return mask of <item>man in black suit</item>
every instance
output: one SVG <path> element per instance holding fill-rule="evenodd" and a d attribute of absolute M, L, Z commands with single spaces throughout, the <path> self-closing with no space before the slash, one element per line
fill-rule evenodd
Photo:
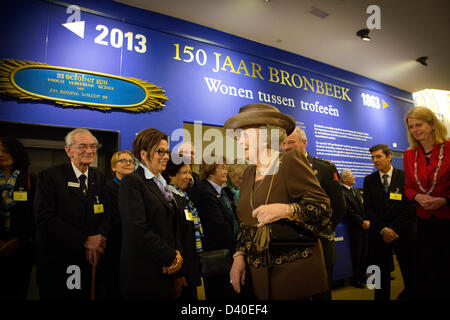
<path fill-rule="evenodd" d="M 75 129 L 68 133 L 65 139 L 65 150 L 72 163 L 55 166 L 43 171 L 39 174 L 35 200 L 35 212 L 37 228 L 37 253 L 38 281 L 41 299 L 88 299 L 91 291 L 91 265 L 98 266 L 100 255 L 104 252 L 108 230 L 103 204 L 103 189 L 105 181 L 103 175 L 94 168 L 90 167 L 97 154 L 98 141 L 87 129 Z"/>
<path fill-rule="evenodd" d="M 365 273 L 366 273 L 368 253 L 368 230 L 371 226 L 371 222 L 367 218 L 360 195 L 359 191 L 352 188 L 355 183 L 355 178 L 353 174 L 350 170 L 345 169 L 341 173 L 342 188 L 344 192 L 344 196 L 346 201 L 346 215 L 344 219 L 347 223 L 350 240 L 350 247 L 353 273 L 352 280 L 352 285 L 358 288 L 364 288 L 364 284 L 366 280 Z"/>
<path fill-rule="evenodd" d="M 404 281 L 405 290 L 401 295 L 405 298 L 412 297 L 413 291 L 413 281 L 415 238 L 415 210 L 404 194 L 404 172 L 391 166 L 392 151 L 387 145 L 379 144 L 370 148 L 373 163 L 378 170 L 364 178 L 364 207 L 372 223 L 369 241 L 370 263 L 379 266 L 381 270 L 381 288 L 375 291 L 375 300 L 390 300 L 390 273 L 394 268 L 392 251 L 395 250 Z"/>
<path fill-rule="evenodd" d="M 306 151 L 307 139 L 305 132 L 301 128 L 297 127 L 285 140 L 282 145 L 282 151 L 286 152 L 293 149 L 296 149 L 305 154 L 322 188 L 330 199 L 332 210 L 332 227 L 333 231 L 345 215 L 345 202 L 341 185 L 340 186 L 338 173 L 336 167 L 332 162 L 313 156 Z M 325 239 L 321 238 L 328 278 L 329 287 L 327 291 L 321 294 L 314 296 L 313 299 L 320 300 L 331 300 L 331 290 L 334 264 L 336 263 L 337 259 L 336 245 L 334 239 Z"/>

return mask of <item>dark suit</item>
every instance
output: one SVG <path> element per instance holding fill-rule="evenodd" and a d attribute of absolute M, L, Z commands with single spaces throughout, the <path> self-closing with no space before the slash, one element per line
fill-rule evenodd
<path fill-rule="evenodd" d="M 381 289 L 375 291 L 375 299 L 390 299 L 390 273 L 394 268 L 392 256 L 392 250 L 395 250 L 400 266 L 405 285 L 406 293 L 412 292 L 412 275 L 414 268 L 416 237 L 415 209 L 405 196 L 404 191 L 404 172 L 394 168 L 392 173 L 391 182 L 387 194 L 384 191 L 379 172 L 377 171 L 365 177 L 364 182 L 364 207 L 371 223 L 369 241 L 369 253 L 370 263 L 381 267 Z M 399 238 L 388 244 L 383 241 L 383 237 L 380 233 L 384 227 L 392 228 L 399 236 Z M 396 193 L 401 194 L 401 200 L 390 199 L 391 193 Z"/>
<path fill-rule="evenodd" d="M 234 255 L 236 243 L 235 235 L 233 231 L 233 219 L 238 219 L 234 216 L 230 215 L 223 198 L 216 190 L 209 181 L 205 180 L 200 182 L 199 191 L 199 205 L 197 209 L 203 226 L 204 236 L 203 246 L 205 251 L 228 248 Z M 224 275 L 205 276 L 205 292 L 207 300 L 228 299 L 232 299 L 237 296 L 229 282 L 229 274 Z"/>
<path fill-rule="evenodd" d="M 332 214 L 331 218 L 333 231 L 345 215 L 346 211 L 346 207 L 341 184 L 339 182 L 339 176 L 336 167 L 332 162 L 316 157 L 314 157 L 308 153 L 307 158 L 315 175 L 319 181 L 322 188 L 330 199 L 332 210 Z M 325 263 L 327 270 L 329 288 L 325 293 L 314 296 L 312 299 L 331 300 L 331 290 L 334 264 L 336 263 L 337 259 L 336 245 L 334 240 L 330 241 L 326 239 L 321 238 L 324 255 Z"/>
<path fill-rule="evenodd" d="M 94 168 L 88 168 L 88 196 L 83 195 L 80 188 L 69 184 L 79 183 L 71 164 L 69 163 L 50 168 L 39 173 L 35 201 L 35 210 L 37 229 L 37 243 L 38 277 L 41 299 L 88 299 L 90 291 L 91 267 L 86 260 L 86 254 L 84 245 L 88 236 L 101 234 L 108 238 L 106 212 L 100 213 L 94 213 L 94 204 L 98 202 L 103 204 L 104 179 L 102 174 Z M 65 273 L 69 265 L 76 265 L 80 267 L 81 273 L 81 289 L 69 290 L 65 284 L 70 274 Z M 102 258 L 97 269 L 102 270 Z M 102 272 L 98 272 L 99 277 Z"/>
<path fill-rule="evenodd" d="M 172 292 L 175 275 L 162 274 L 162 268 L 171 265 L 176 256 L 176 250 L 182 251 L 179 229 L 179 217 L 183 214 L 184 204 L 176 196 L 170 205 L 152 179 L 146 180 L 143 168 L 139 167 L 135 172 L 125 176 L 122 180 L 119 189 L 119 196 L 118 200 L 122 225 L 122 241 L 120 263 L 120 288 L 124 299 L 169 299 L 173 298 Z"/>
<path fill-rule="evenodd" d="M 343 220 L 347 222 L 349 232 L 353 274 L 352 282 L 361 282 L 364 284 L 366 280 L 365 274 L 367 266 L 368 252 L 368 231 L 363 229 L 362 224 L 364 220 L 367 220 L 359 190 L 354 190 L 354 193 L 343 185 L 342 187 L 346 204 L 346 214 Z"/>

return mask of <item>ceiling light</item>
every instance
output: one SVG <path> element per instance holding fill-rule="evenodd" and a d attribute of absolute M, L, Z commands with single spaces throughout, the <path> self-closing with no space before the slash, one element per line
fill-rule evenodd
<path fill-rule="evenodd" d="M 369 29 L 362 29 L 360 30 L 355 34 L 363 40 L 365 41 L 369 41 L 372 39 L 369 36 L 369 31 L 370 33 Z"/>
<path fill-rule="evenodd" d="M 425 66 L 427 66 L 427 61 L 428 57 L 427 56 L 423 56 L 418 58 L 415 60 Z"/>

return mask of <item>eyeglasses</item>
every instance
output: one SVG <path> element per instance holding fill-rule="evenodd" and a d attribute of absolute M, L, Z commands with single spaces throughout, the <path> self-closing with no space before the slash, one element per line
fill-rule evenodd
<path fill-rule="evenodd" d="M 168 155 L 170 156 L 171 152 L 171 150 L 167 149 L 169 150 L 165 150 L 163 149 L 159 148 L 155 150 L 158 154 L 158 155 L 162 157 L 167 154 Z"/>
<path fill-rule="evenodd" d="M 134 160 L 122 159 L 116 161 L 119 162 L 123 164 L 134 164 L 135 162 Z"/>
<path fill-rule="evenodd" d="M 77 146 L 73 146 L 75 147 L 82 151 L 87 151 L 89 149 L 93 151 L 96 151 L 98 148 L 99 147 L 95 144 L 88 145 L 84 144 L 81 144 Z"/>

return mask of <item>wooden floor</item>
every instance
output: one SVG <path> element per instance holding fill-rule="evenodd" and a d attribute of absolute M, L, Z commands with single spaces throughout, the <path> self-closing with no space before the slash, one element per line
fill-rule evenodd
<path fill-rule="evenodd" d="M 336 288 L 332 290 L 332 300 L 374 300 L 374 290 L 356 288 L 350 285 L 346 280 L 343 286 Z M 394 280 L 391 280 L 391 300 L 396 300 L 398 296 L 402 291 L 404 287 L 403 284 L 403 280 L 397 260 L 394 254 L 394 262 L 395 270 L 391 274 L 394 278 Z"/>

